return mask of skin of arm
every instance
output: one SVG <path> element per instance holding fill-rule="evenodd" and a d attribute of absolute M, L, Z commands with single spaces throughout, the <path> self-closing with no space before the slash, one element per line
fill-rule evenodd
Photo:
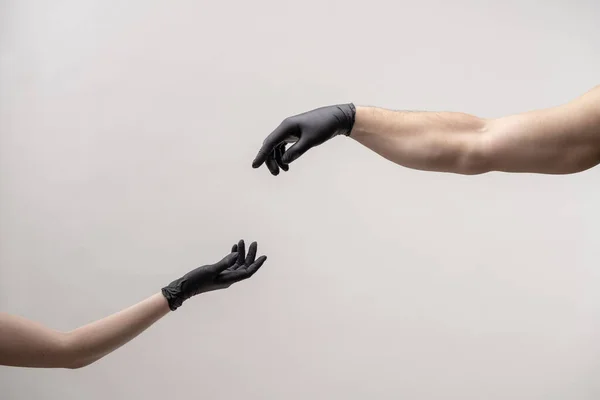
<path fill-rule="evenodd" d="M 231 253 L 218 262 L 196 268 L 166 286 L 158 293 L 137 304 L 112 315 L 68 332 L 59 332 L 27 319 L 6 313 L 0 313 L 0 365 L 23 367 L 52 368 L 64 368 L 75 369 L 87 366 L 119 348 L 136 337 L 168 313 L 174 311 L 190 298 L 203 293 L 224 289 L 253 276 L 261 267 L 268 258 L 264 255 L 257 258 L 257 242 L 252 242 L 246 254 L 245 241 L 241 240 L 232 247 Z"/>
<path fill-rule="evenodd" d="M 40 324 L 21 317 L 0 312 L 0 365 L 49 368 L 67 368 L 74 369 L 86 366 L 98 360 L 133 339 L 157 321 L 170 312 L 167 300 L 160 292 L 145 300 L 122 311 L 69 332 L 61 332 L 50 329 Z"/>
<path fill-rule="evenodd" d="M 492 171 L 552 174 L 568 174 L 583 171 L 600 163 L 600 85 L 565 105 L 493 119 L 483 119 L 467 114 L 451 112 L 415 112 L 393 111 L 370 107 L 357 107 L 355 121 L 350 137 L 392 162 L 413 169 L 473 175 Z"/>

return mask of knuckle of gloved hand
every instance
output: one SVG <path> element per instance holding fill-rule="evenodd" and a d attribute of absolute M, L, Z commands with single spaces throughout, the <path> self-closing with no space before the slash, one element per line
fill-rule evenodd
<path fill-rule="evenodd" d="M 301 117 L 296 115 L 296 116 L 287 117 L 282 124 L 285 129 L 294 133 L 297 131 L 302 123 L 302 119 Z"/>

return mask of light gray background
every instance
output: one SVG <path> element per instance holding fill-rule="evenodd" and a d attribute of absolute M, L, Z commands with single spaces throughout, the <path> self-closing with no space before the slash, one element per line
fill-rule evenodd
<path fill-rule="evenodd" d="M 495 174 L 473 177 L 417 172 L 395 166 L 348 139 L 340 137 L 307 154 L 280 178 L 249 167 L 261 141 L 284 117 L 323 105 L 350 101 L 393 108 L 460 111 L 491 117 L 561 104 L 600 84 L 599 4 L 594 1 L 442 1 L 324 1 L 281 2 L 270 0 L 225 2 L 169 1 L 3 1 L 0 5 L 0 308 L 66 331 L 113 313 L 150 295 L 191 268 L 220 259 L 237 239 L 258 240 L 269 261 L 251 281 L 194 299 L 129 344 L 87 369 L 56 371 L 0 368 L 1 399 L 452 399 L 596 399 L 600 394 L 600 257 L 597 239 L 600 232 L 600 169 L 563 177 Z"/>

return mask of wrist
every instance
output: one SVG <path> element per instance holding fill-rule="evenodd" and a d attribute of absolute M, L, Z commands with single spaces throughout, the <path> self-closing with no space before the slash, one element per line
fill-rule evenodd
<path fill-rule="evenodd" d="M 355 123 L 356 113 L 356 106 L 352 103 L 345 104 L 336 106 L 344 114 L 344 118 L 340 120 L 343 125 L 337 134 L 342 134 L 346 136 L 350 136 L 351 132 Z"/>
<path fill-rule="evenodd" d="M 181 306 L 185 299 L 183 297 L 179 288 L 172 283 L 172 284 L 161 289 L 161 293 L 167 303 L 168 307 L 171 311 L 174 311 Z"/>
<path fill-rule="evenodd" d="M 154 303 L 159 311 L 165 314 L 171 311 L 170 306 L 168 300 L 164 295 L 161 289 L 161 292 L 157 293 L 153 296 L 151 298 Z"/>
<path fill-rule="evenodd" d="M 368 127 L 373 116 L 373 110 L 371 107 L 357 106 L 355 113 L 355 117 L 353 127 L 351 131 L 348 136 L 354 138 L 367 135 L 369 131 Z"/>

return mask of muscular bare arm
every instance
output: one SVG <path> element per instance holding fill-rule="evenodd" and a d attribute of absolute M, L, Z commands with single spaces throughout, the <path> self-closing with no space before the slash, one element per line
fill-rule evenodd
<path fill-rule="evenodd" d="M 600 85 L 569 103 L 557 107 L 527 112 L 494 119 L 486 119 L 467 114 L 451 112 L 417 112 L 393 111 L 371 107 L 355 107 L 351 104 L 324 107 L 288 118 L 265 140 L 253 165 L 257 167 L 265 161 L 272 173 L 278 174 L 280 169 L 287 170 L 289 164 L 309 149 L 339 134 L 345 134 L 389 160 L 406 167 L 415 169 L 463 174 L 477 174 L 493 171 L 553 174 L 567 174 L 583 171 L 600 163 Z M 284 148 L 288 142 L 296 142 L 291 148 Z"/>
<path fill-rule="evenodd" d="M 578 172 L 594 166 L 600 162 L 600 86 L 569 103 L 556 107 L 493 119 L 484 119 L 462 113 L 406 112 L 397 112 L 374 108 L 357 108 L 355 124 L 351 134 L 352 138 L 386 158 L 400 165 L 417 169 L 472 174 L 493 171 L 562 174 Z"/>

